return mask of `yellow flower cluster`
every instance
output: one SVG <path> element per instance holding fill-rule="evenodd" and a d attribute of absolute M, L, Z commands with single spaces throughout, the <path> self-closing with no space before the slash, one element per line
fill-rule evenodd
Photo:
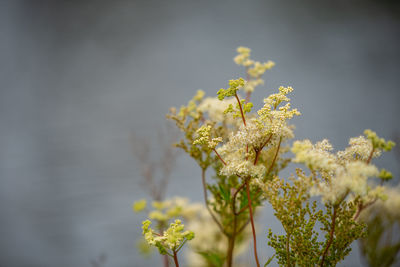
<path fill-rule="evenodd" d="M 195 145 L 206 145 L 211 149 L 215 149 L 216 146 L 221 142 L 222 142 L 222 137 L 212 138 L 211 139 L 211 134 L 210 132 L 212 128 L 211 125 L 205 126 L 204 125 L 200 127 L 196 132 L 198 134 L 198 138 L 192 143 Z"/>
<path fill-rule="evenodd" d="M 290 119 L 301 114 L 297 109 L 291 109 L 290 100 L 287 96 L 287 94 L 293 91 L 293 87 L 279 87 L 279 93 L 272 94 L 267 98 L 264 99 L 264 106 L 257 112 L 259 116 L 257 119 L 258 123 L 265 126 L 267 128 L 267 132 L 276 135 L 282 136 L 286 133 L 287 134 L 292 135 L 290 129 L 287 128 L 286 120 Z M 288 102 L 284 106 L 278 107 L 282 102 Z"/>
<path fill-rule="evenodd" d="M 172 250 L 170 251 L 175 251 L 181 247 L 187 240 L 192 240 L 194 237 L 194 233 L 191 231 L 184 231 L 184 226 L 181 221 L 177 219 L 174 223 L 171 223 L 167 230 L 164 231 L 162 235 L 156 233 L 150 226 L 152 221 L 147 220 L 142 223 L 143 236 L 150 246 L 154 246 L 158 248 L 161 254 L 167 254 L 167 249 Z"/>
<path fill-rule="evenodd" d="M 246 82 L 243 88 L 246 93 L 250 93 L 254 91 L 255 87 L 264 84 L 264 80 L 260 78 L 265 72 L 265 71 L 270 69 L 275 66 L 275 63 L 271 61 L 260 63 L 262 62 L 255 61 L 250 58 L 251 49 L 242 46 L 237 48 L 238 55 L 234 58 L 234 62 L 239 65 L 246 67 L 249 78 Z"/>

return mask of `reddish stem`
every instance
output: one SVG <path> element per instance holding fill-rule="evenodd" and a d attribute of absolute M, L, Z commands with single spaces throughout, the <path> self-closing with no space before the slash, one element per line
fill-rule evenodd
<path fill-rule="evenodd" d="M 325 258 L 333 241 L 333 237 L 335 229 L 336 221 L 336 217 L 337 207 L 334 207 L 333 213 L 332 216 L 332 220 L 331 229 L 329 237 L 329 240 L 324 251 L 321 262 L 320 267 L 323 267 L 324 265 Z"/>
<path fill-rule="evenodd" d="M 253 240 L 254 250 L 254 254 L 257 266 L 258 267 L 260 267 L 260 264 L 258 259 L 257 250 L 256 238 L 254 222 L 253 213 L 251 203 L 250 191 L 249 188 L 248 179 L 246 179 L 245 182 L 246 186 L 246 190 L 248 199 L 248 203 L 250 218 L 252 228 Z"/>
<path fill-rule="evenodd" d="M 276 152 L 273 159 L 272 163 L 267 172 L 268 175 L 271 171 L 274 165 L 277 158 L 277 156 L 279 152 L 282 139 L 282 137 L 280 137 L 280 138 Z"/>
<path fill-rule="evenodd" d="M 227 165 L 225 161 L 224 161 L 220 155 L 216 150 L 217 149 L 213 149 L 213 150 L 224 165 Z"/>
<path fill-rule="evenodd" d="M 237 99 L 241 114 L 243 122 L 245 127 L 247 126 L 246 123 L 246 122 L 243 111 L 241 103 L 236 93 L 235 95 L 236 99 Z"/>
<path fill-rule="evenodd" d="M 173 254 L 173 256 L 175 264 L 176 267 L 179 267 L 179 264 L 177 256 L 177 253 L 174 249 Z"/>
<path fill-rule="evenodd" d="M 375 150 L 375 148 L 373 148 L 366 162 L 368 165 L 371 161 L 373 156 L 373 154 Z"/>

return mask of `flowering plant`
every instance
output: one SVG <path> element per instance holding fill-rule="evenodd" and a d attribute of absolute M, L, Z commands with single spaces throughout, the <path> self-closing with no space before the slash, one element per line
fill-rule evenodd
<path fill-rule="evenodd" d="M 245 68 L 246 77 L 229 81 L 228 87 L 219 90 L 216 97 L 206 97 L 200 89 L 185 107 L 171 109 L 167 117 L 174 121 L 185 136 L 176 145 L 194 159 L 200 168 L 204 199 L 204 206 L 189 204 L 187 200 L 178 199 L 152 202 L 156 210 L 149 213 L 149 218 L 157 222 L 159 233 L 149 227 L 150 221 L 143 222 L 143 234 L 148 244 L 157 247 L 160 253 L 170 255 L 178 267 L 177 251 L 188 241 L 190 248 L 188 263 L 192 266 L 231 266 L 239 264 L 236 258 L 249 243 L 253 244 L 254 263 L 258 266 L 267 266 L 274 259 L 262 260 L 258 255 L 255 219 L 258 211 L 265 202 L 269 202 L 284 230 L 283 234 L 273 233 L 271 229 L 266 237 L 269 245 L 275 252 L 277 263 L 281 266 L 334 266 L 350 253 L 352 242 L 368 235 L 367 220 L 361 219 L 368 209 L 379 203 L 385 203 L 388 189 L 383 184 L 392 178 L 391 173 L 372 164 L 373 159 L 378 157 L 385 151 L 390 151 L 395 144 L 391 141 L 386 141 L 367 129 L 363 135 L 350 139 L 348 148 L 334 154 L 332 146 L 326 139 L 314 144 L 309 140 L 296 141 L 290 146 L 289 141 L 294 138 L 294 127 L 288 122 L 295 116 L 299 116 L 300 112 L 291 106 L 289 95 L 294 89 L 290 87 L 280 87 L 277 92 L 265 98 L 263 106 L 254 113 L 250 100 L 253 90 L 264 83 L 263 74 L 275 65 L 272 61 L 260 62 L 251 59 L 249 48 L 239 47 L 234 61 Z M 304 169 L 298 168 L 292 176 L 285 180 L 279 173 L 290 161 L 304 165 Z M 134 204 L 134 210 L 145 209 L 145 201 Z M 178 217 L 186 221 L 189 231 L 183 231 L 184 227 Z M 293 159 L 285 157 L 285 153 L 291 151 L 294 155 Z M 170 219 L 176 220 L 167 228 Z M 213 175 L 207 179 L 207 172 Z"/>

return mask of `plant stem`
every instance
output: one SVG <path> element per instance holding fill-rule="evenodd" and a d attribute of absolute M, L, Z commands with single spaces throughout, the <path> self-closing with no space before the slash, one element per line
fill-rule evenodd
<path fill-rule="evenodd" d="M 223 234 L 227 235 L 226 231 L 225 231 L 220 223 L 211 210 L 208 204 L 208 200 L 206 184 L 205 177 L 206 169 L 202 168 L 202 177 L 203 193 L 204 197 L 205 205 L 210 215 L 219 228 Z"/>
<path fill-rule="evenodd" d="M 256 238 L 254 222 L 253 214 L 252 210 L 250 193 L 248 181 L 248 179 L 246 179 L 245 182 L 246 186 L 246 190 L 248 199 L 248 203 L 250 218 L 252 228 L 253 240 L 254 250 L 254 254 L 257 266 L 258 267 L 260 267 L 260 264 L 258 259 L 257 250 Z"/>
<path fill-rule="evenodd" d="M 179 264 L 177 256 L 177 253 L 174 249 L 173 254 L 173 256 L 175 264 L 176 267 L 179 267 Z"/>
<path fill-rule="evenodd" d="M 237 220 L 237 216 L 235 215 L 234 214 L 232 235 L 229 236 L 228 239 L 227 259 L 227 267 L 232 267 L 233 261 L 233 255 L 235 243 L 236 236 Z"/>
<path fill-rule="evenodd" d="M 335 229 L 336 222 L 336 218 L 337 206 L 334 206 L 333 211 L 332 218 L 331 229 L 328 242 L 324 251 L 320 265 L 320 267 L 323 267 L 324 265 L 325 258 L 333 241 L 333 237 Z"/>
<path fill-rule="evenodd" d="M 277 156 L 279 152 L 282 139 L 282 137 L 280 137 L 280 138 L 276 152 L 273 159 L 272 163 L 267 172 L 268 175 L 271 171 L 274 165 L 277 158 Z"/>
<path fill-rule="evenodd" d="M 169 262 L 168 255 L 162 255 L 164 267 L 169 267 Z"/>
<path fill-rule="evenodd" d="M 224 165 L 227 165 L 225 161 L 224 161 L 220 155 L 216 150 L 215 147 L 213 150 Z"/>
<path fill-rule="evenodd" d="M 246 127 L 246 122 L 243 111 L 241 103 L 237 95 L 238 94 L 235 94 L 235 98 L 237 99 L 241 114 L 242 119 L 245 127 Z"/>
<path fill-rule="evenodd" d="M 373 156 L 373 154 L 375 150 L 375 148 L 373 148 L 366 162 L 368 165 L 371 161 Z"/>

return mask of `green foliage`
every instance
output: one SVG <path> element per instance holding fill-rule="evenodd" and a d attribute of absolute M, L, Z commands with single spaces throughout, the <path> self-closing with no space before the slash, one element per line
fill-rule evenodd
<path fill-rule="evenodd" d="M 220 100 L 222 100 L 227 97 L 236 96 L 237 92 L 240 88 L 244 86 L 245 82 L 243 78 L 239 78 L 239 79 L 229 81 L 229 88 L 225 89 L 221 88 L 217 93 L 219 101 Z"/>

